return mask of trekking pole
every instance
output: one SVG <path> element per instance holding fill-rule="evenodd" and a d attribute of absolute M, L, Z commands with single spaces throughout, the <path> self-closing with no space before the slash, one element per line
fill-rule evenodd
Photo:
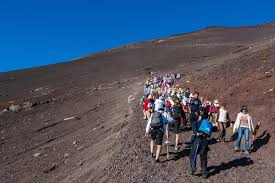
<path fill-rule="evenodd" d="M 166 151 L 167 149 L 167 159 L 169 159 L 169 144 L 168 142 L 166 147 L 167 147 Z"/>
<path fill-rule="evenodd" d="M 199 142 L 196 146 L 196 148 L 194 158 L 192 164 L 192 171 L 193 171 L 195 164 L 195 160 L 196 162 L 197 155 L 199 144 Z"/>

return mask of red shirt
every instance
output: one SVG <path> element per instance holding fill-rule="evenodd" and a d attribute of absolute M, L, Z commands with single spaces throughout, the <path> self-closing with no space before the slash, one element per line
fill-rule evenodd
<path fill-rule="evenodd" d="M 147 98 L 144 102 L 143 107 L 145 111 L 149 110 L 148 105 L 150 103 L 151 99 Z"/>

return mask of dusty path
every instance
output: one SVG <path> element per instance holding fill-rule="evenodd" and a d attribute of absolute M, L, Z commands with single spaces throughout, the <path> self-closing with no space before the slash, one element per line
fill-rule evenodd
<path fill-rule="evenodd" d="M 169 151 L 171 156 L 169 160 L 166 159 L 166 148 L 164 145 L 162 151 L 161 163 L 156 164 L 150 155 L 149 144 L 149 140 L 144 137 L 146 122 L 142 119 L 141 114 L 140 106 L 136 104 L 135 112 L 131 118 L 131 122 L 127 128 L 121 133 L 120 142 L 120 149 L 113 157 L 113 161 L 109 172 L 112 176 L 107 181 L 114 182 L 226 182 L 230 183 L 235 182 L 256 182 L 254 183 L 260 182 L 273 183 L 275 179 L 275 175 L 274 172 L 275 168 L 271 165 L 269 160 L 260 154 L 256 152 L 246 155 L 242 153 L 235 153 L 233 149 L 235 142 L 217 143 L 213 138 L 211 141 L 210 150 L 208 154 L 208 161 L 209 177 L 207 180 L 203 180 L 200 176 L 199 169 L 195 175 L 190 175 L 189 170 L 190 166 L 189 161 L 189 154 L 190 150 L 185 143 L 190 139 L 190 132 L 187 131 L 180 135 L 182 144 L 179 152 L 175 154 L 173 146 L 174 135 L 172 135 Z M 230 130 L 228 129 L 228 134 L 230 134 Z M 213 137 L 218 136 L 215 133 Z M 198 168 L 200 164 L 198 160 Z"/>

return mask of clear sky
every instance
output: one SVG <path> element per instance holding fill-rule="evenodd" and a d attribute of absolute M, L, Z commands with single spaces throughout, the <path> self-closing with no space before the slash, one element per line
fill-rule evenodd
<path fill-rule="evenodd" d="M 189 32 L 213 25 L 229 26 L 252 25 L 270 22 L 275 22 L 275 1 L 271 0 L 205 0 L 188 1 L 182 0 L 70 0 L 0 0 L 0 72 L 50 64 L 64 61 L 68 61 L 81 56 L 130 43 L 165 37 L 174 34 Z"/>

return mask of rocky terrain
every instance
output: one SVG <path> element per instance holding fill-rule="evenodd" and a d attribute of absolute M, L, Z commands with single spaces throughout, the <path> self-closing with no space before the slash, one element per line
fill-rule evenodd
<path fill-rule="evenodd" d="M 273 183 L 275 179 L 274 173 L 275 167 L 275 141 L 274 137 L 275 131 L 274 123 L 275 119 L 275 23 L 251 27 L 230 28 L 220 27 L 211 27 L 192 33 L 172 36 L 167 38 L 132 44 L 83 57 L 70 62 L 4 73 L 0 73 L 0 167 L 0 182 L 185 182 L 260 182 Z M 253 142 L 251 154 L 234 153 L 233 148 L 235 142 L 218 143 L 212 138 L 209 153 L 209 178 L 204 181 L 199 175 L 199 171 L 194 177 L 189 174 L 189 149 L 185 143 L 189 140 L 190 132 L 186 130 L 181 137 L 182 146 L 179 153 L 174 153 L 172 142 L 169 147 L 171 157 L 167 161 L 165 151 L 162 152 L 161 163 L 157 164 L 151 159 L 149 151 L 149 140 L 144 137 L 146 123 L 142 118 L 142 109 L 139 102 L 142 95 L 144 82 L 149 76 L 151 72 L 162 73 L 181 73 L 183 77 L 179 82 L 182 87 L 190 87 L 192 91 L 199 91 L 203 97 L 208 95 L 221 101 L 226 102 L 232 119 L 236 117 L 241 105 L 246 104 L 254 120 L 254 124 L 261 121 L 262 125 L 256 138 Z M 228 128 L 228 141 L 231 132 Z"/>

